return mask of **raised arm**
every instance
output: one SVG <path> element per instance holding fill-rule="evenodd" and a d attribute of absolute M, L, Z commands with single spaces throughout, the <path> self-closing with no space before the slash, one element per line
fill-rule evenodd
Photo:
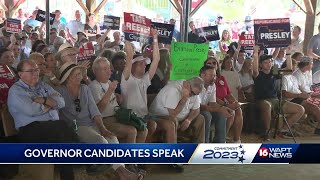
<path fill-rule="evenodd" d="M 276 58 L 278 56 L 280 49 L 281 48 L 275 48 L 275 50 L 272 55 L 272 58 Z"/>
<path fill-rule="evenodd" d="M 256 78 L 259 74 L 259 46 L 255 46 L 254 48 L 253 59 L 253 77 Z"/>
<path fill-rule="evenodd" d="M 158 31 L 152 28 L 151 30 L 153 38 L 153 58 L 149 71 L 149 77 L 151 80 L 154 76 L 156 72 L 158 66 L 159 60 L 160 62 L 160 57 L 158 43 Z"/>
<path fill-rule="evenodd" d="M 123 75 L 126 81 L 127 80 L 128 80 L 130 76 L 132 67 L 132 62 L 134 50 L 129 41 L 125 41 L 125 51 L 127 55 L 125 69 L 124 67 Z"/>

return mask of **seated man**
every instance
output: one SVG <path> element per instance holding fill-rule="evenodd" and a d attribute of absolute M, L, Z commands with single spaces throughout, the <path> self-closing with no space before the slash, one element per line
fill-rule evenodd
<path fill-rule="evenodd" d="M 102 57 L 98 57 L 94 62 L 92 68 L 96 78 L 95 80 L 91 82 L 89 86 L 91 90 L 94 99 L 102 116 L 104 125 L 119 138 L 124 139 L 125 143 L 144 143 L 147 135 L 147 129 L 144 131 L 137 131 L 135 127 L 119 123 L 114 116 L 115 114 L 115 107 L 119 106 L 116 100 L 116 97 L 114 91 L 117 86 L 118 82 L 116 81 L 111 82 L 109 80 L 111 73 L 110 66 L 110 62 L 106 58 Z"/>
<path fill-rule="evenodd" d="M 222 106 L 216 103 L 216 87 L 214 81 L 215 83 L 216 75 L 216 71 L 214 67 L 206 66 L 205 66 L 201 68 L 200 72 L 200 76 L 204 81 L 204 87 L 200 93 L 199 95 L 200 97 L 201 103 L 200 108 L 201 112 L 200 113 L 204 116 L 205 120 L 205 141 L 206 143 L 210 143 L 210 134 L 211 124 L 214 123 L 215 127 L 215 134 L 213 142 L 216 143 L 225 143 L 226 141 L 226 118 L 228 118 L 232 116 L 231 110 L 228 108 L 224 106 Z"/>
<path fill-rule="evenodd" d="M 318 135 L 320 135 L 320 108 L 316 105 L 306 100 L 311 97 L 311 94 L 309 93 L 304 92 L 299 89 L 299 83 L 296 77 L 292 74 L 288 74 L 288 75 L 283 76 L 282 91 L 284 98 L 289 101 L 295 103 L 302 105 L 304 107 L 307 114 L 311 114 L 315 119 L 318 123 L 318 125 L 314 133 Z M 296 68 L 293 64 L 291 58 L 287 59 L 287 68 L 290 69 L 296 70 Z M 306 58 L 308 60 L 309 58 L 304 57 L 301 62 L 304 62 Z"/>
<path fill-rule="evenodd" d="M 263 54 L 259 58 L 259 48 L 257 45 L 254 49 L 254 56 L 253 67 L 254 87 L 256 99 L 260 109 L 262 110 L 261 114 L 261 118 L 263 119 L 265 131 L 264 136 L 264 140 L 268 141 L 270 140 L 269 136 L 269 132 L 271 119 L 271 113 L 272 109 L 277 110 L 277 108 L 279 105 L 279 101 L 277 97 L 276 78 L 272 73 L 271 69 L 273 65 L 272 62 L 272 56 Z M 282 109 L 284 113 L 289 115 L 287 119 L 290 127 L 301 118 L 305 112 L 303 106 L 287 101 L 282 102 Z M 278 135 L 281 137 L 292 137 L 288 130 L 288 128 L 284 122 L 282 129 L 281 127 Z M 278 113 L 276 110 L 274 113 Z M 260 70 L 258 69 L 260 65 Z"/>
<path fill-rule="evenodd" d="M 8 105 L 9 111 L 13 117 L 16 129 L 18 130 L 18 138 L 20 142 L 27 143 L 70 143 L 79 142 L 76 133 L 66 125 L 65 121 L 59 120 L 58 111 L 66 105 L 61 95 L 48 85 L 38 80 L 40 71 L 37 65 L 32 61 L 23 60 L 18 64 L 17 69 L 20 80 L 13 84 L 9 91 L 8 100 Z M 72 166 L 69 165 L 61 167 L 60 178 L 68 180 L 74 178 Z"/>
<path fill-rule="evenodd" d="M 194 143 L 205 143 L 205 132 L 204 117 L 200 113 L 200 97 L 198 96 L 201 91 L 203 87 L 203 80 L 199 77 L 195 77 L 186 81 L 182 81 L 172 82 L 166 85 L 158 94 L 153 102 L 150 107 L 150 113 L 154 115 L 162 117 L 166 117 L 174 121 L 178 121 L 178 124 L 176 128 L 178 131 L 178 133 L 185 134 L 192 136 L 193 140 L 191 141 Z"/>

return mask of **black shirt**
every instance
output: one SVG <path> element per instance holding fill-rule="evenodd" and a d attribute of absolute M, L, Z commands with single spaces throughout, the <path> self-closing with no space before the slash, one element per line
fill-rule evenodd
<path fill-rule="evenodd" d="M 265 72 L 259 71 L 259 75 L 254 79 L 254 83 L 255 97 L 257 100 L 269 99 L 273 98 L 277 98 L 276 78 L 272 73 L 272 71 L 268 74 L 263 73 Z"/>
<path fill-rule="evenodd" d="M 203 43 L 207 42 L 206 41 L 203 37 L 199 37 L 198 34 L 196 34 L 191 31 L 188 33 L 188 42 L 191 43 L 200 43 L 198 44 Z"/>

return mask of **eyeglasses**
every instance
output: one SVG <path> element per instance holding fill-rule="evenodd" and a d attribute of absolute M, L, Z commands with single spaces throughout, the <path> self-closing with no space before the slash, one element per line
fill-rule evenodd
<path fill-rule="evenodd" d="M 76 108 L 76 112 L 81 112 L 80 99 L 76 99 L 75 98 L 74 103 L 76 107 L 75 110 Z"/>
<path fill-rule="evenodd" d="M 20 71 L 22 72 L 26 72 L 34 74 L 35 73 L 39 73 L 40 71 L 40 69 L 29 69 L 31 70 Z"/>

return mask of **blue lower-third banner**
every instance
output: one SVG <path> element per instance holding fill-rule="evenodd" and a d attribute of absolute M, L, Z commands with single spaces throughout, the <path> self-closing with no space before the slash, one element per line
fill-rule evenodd
<path fill-rule="evenodd" d="M 132 163 L 139 164 L 227 164 L 250 164 L 254 163 L 267 164 L 272 163 L 276 164 L 303 163 L 320 163 L 320 144 L 0 144 L 0 163 L 3 164 L 90 164 L 110 164 L 123 163 L 128 164 Z"/>

